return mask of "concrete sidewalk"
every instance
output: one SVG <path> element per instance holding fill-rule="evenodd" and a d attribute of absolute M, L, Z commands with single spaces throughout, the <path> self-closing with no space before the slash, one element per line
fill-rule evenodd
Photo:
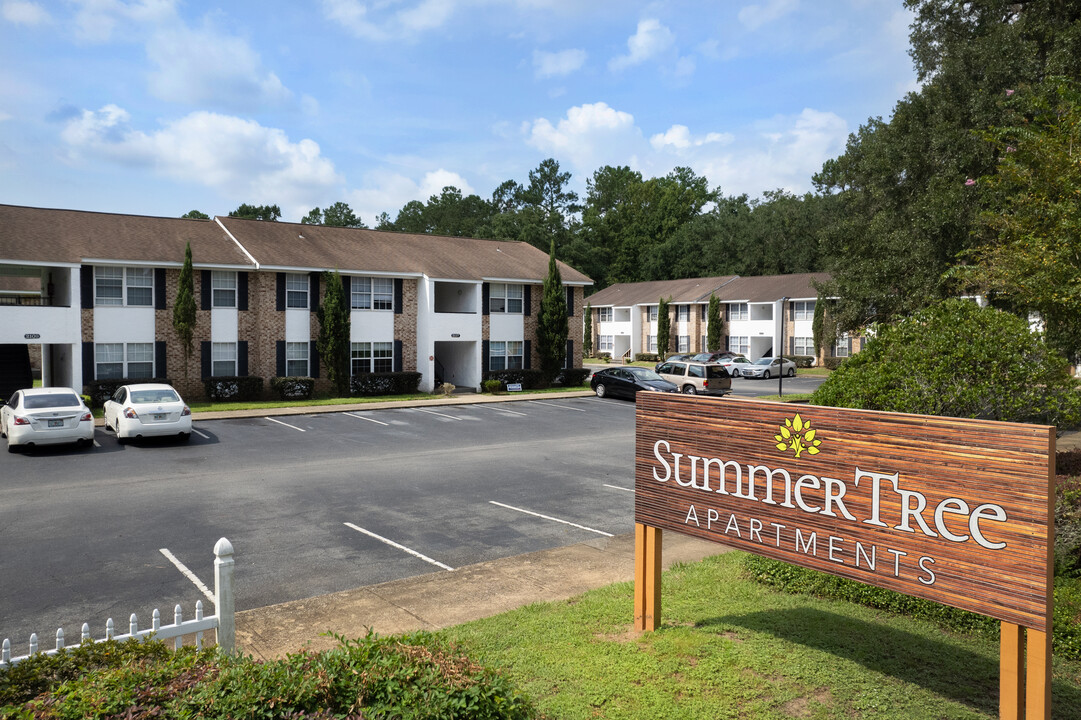
<path fill-rule="evenodd" d="M 370 627 L 382 635 L 419 630 L 433 630 L 493 615 L 533 603 L 565 599 L 613 583 L 633 580 L 634 537 L 633 533 L 471 565 L 448 572 L 439 572 L 241 612 L 236 617 L 238 651 L 260 659 L 272 659 L 305 649 L 316 651 L 332 648 L 338 643 L 321 633 L 333 632 L 349 638 L 363 637 Z M 673 533 L 665 533 L 662 554 L 664 568 L 679 562 L 691 562 L 728 551 L 724 546 Z M 628 602 L 627 622 L 633 621 L 633 608 Z"/>

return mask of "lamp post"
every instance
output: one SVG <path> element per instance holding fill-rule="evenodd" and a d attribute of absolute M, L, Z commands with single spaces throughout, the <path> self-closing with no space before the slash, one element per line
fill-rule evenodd
<path fill-rule="evenodd" d="M 780 313 L 780 334 L 779 341 L 780 351 L 777 353 L 780 363 L 778 370 L 779 390 L 778 394 L 779 398 L 783 398 L 784 359 L 783 354 L 785 335 L 785 326 L 786 306 L 789 298 L 786 296 L 781 298 Z"/>

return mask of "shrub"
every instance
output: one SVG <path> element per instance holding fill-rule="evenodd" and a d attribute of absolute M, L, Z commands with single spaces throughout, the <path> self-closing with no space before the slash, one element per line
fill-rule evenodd
<path fill-rule="evenodd" d="M 806 355 L 785 355 L 784 358 L 795 362 L 797 368 L 810 368 L 814 365 L 815 358 L 814 356 Z"/>
<path fill-rule="evenodd" d="M 504 387 L 502 381 L 495 379 L 490 379 L 482 382 L 482 385 L 484 392 L 494 394 L 502 391 Z"/>
<path fill-rule="evenodd" d="M 122 378 L 120 379 L 98 380 L 87 382 L 83 389 L 90 400 L 89 407 L 102 407 L 105 401 L 109 400 L 120 386 L 139 383 L 162 383 L 172 385 L 172 381 L 167 378 Z"/>
<path fill-rule="evenodd" d="M 221 376 L 204 378 L 203 381 L 206 398 L 212 401 L 245 401 L 261 399 L 264 391 L 264 381 L 262 377 L 254 376 Z"/>
<path fill-rule="evenodd" d="M 517 383 L 521 383 L 523 389 L 539 389 L 545 387 L 542 375 L 539 370 L 511 369 L 506 370 L 490 371 L 483 372 L 482 380 L 496 379 L 501 381 L 506 385 Z"/>
<path fill-rule="evenodd" d="M 270 384 L 272 390 L 277 393 L 281 400 L 305 400 L 311 398 L 314 390 L 314 378 L 306 377 L 286 376 L 288 377 L 275 377 L 271 379 Z"/>
<path fill-rule="evenodd" d="M 837 370 L 843 363 L 847 358 L 839 357 L 824 357 L 824 367 L 830 370 Z"/>
<path fill-rule="evenodd" d="M 565 368 L 555 382 L 566 387 L 578 387 L 582 386 L 591 373 L 590 369 L 582 368 Z"/>
<path fill-rule="evenodd" d="M 655 353 L 639 353 L 635 355 L 635 361 L 642 362 L 659 362 L 661 359 L 659 355 Z"/>
<path fill-rule="evenodd" d="M 610 361 L 612 356 L 610 352 L 600 352 L 595 356 L 599 359 L 607 361 Z"/>
<path fill-rule="evenodd" d="M 376 396 L 383 395 L 416 394 L 421 377 L 420 372 L 388 372 L 386 373 L 365 373 L 353 375 L 350 380 L 350 396 Z"/>
<path fill-rule="evenodd" d="M 1081 477 L 1058 475 L 1056 479 L 1055 516 L 1055 575 L 1081 580 Z M 1059 453 L 1059 465 L 1066 464 L 1060 458 L 1064 455 L 1076 455 L 1077 451 L 1070 453 Z"/>
<path fill-rule="evenodd" d="M 821 405 L 1006 421 L 1072 425 L 1081 420 L 1081 399 L 1077 382 L 1069 376 L 1067 360 L 1047 346 L 1041 334 L 1030 331 L 1028 321 L 1008 313 L 962 300 L 946 300 L 894 325 L 882 327 L 861 352 L 851 357 L 818 388 L 811 402 Z"/>

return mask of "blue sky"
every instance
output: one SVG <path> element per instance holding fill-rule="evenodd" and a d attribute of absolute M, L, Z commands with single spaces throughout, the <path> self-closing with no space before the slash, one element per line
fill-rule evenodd
<path fill-rule="evenodd" d="M 285 220 L 299 220 L 310 208 L 344 200 L 370 225 L 379 211 L 396 215 L 403 204 L 453 185 L 486 198 L 505 179 L 524 181 L 541 160 L 552 156 L 573 175 L 572 187 L 584 195 L 586 181 L 600 165 L 629 165 L 649 178 L 688 165 L 727 195 L 779 188 L 804 193 L 823 161 L 842 152 L 846 138 L 871 116 L 888 117 L 898 99 L 917 87 L 906 45 L 911 18 L 900 0 L 665 0 L 322 0 L 205 2 L 173 0 L 0 0 L 0 203 L 169 216 L 195 209 L 222 216 L 242 203 L 280 205 Z"/>

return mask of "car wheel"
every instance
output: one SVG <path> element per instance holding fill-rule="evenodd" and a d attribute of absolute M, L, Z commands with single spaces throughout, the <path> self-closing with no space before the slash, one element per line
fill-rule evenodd
<path fill-rule="evenodd" d="M 790 368 L 787 374 L 788 377 L 794 377 L 796 374 L 795 368 Z"/>
<path fill-rule="evenodd" d="M 117 432 L 117 441 L 118 445 L 124 445 L 128 443 L 129 439 L 129 438 L 124 437 L 120 436 L 119 432 Z"/>
<path fill-rule="evenodd" d="M 763 375 L 764 379 L 768 380 L 771 378 L 771 374 L 769 370 L 766 370 Z"/>
<path fill-rule="evenodd" d="M 598 383 L 595 388 L 596 397 L 603 398 L 606 396 L 607 389 L 603 383 Z"/>
<path fill-rule="evenodd" d="M 19 446 L 13 444 L 9 442 L 8 445 L 7 449 L 9 453 L 14 453 L 18 452 Z"/>
<path fill-rule="evenodd" d="M 186 443 L 190 441 L 191 437 L 191 433 L 182 433 L 180 437 L 181 442 Z"/>
<path fill-rule="evenodd" d="M 685 394 L 692 394 L 690 395 L 696 394 L 696 390 L 695 386 L 691 385 L 687 385 L 683 387 L 682 392 Z"/>

